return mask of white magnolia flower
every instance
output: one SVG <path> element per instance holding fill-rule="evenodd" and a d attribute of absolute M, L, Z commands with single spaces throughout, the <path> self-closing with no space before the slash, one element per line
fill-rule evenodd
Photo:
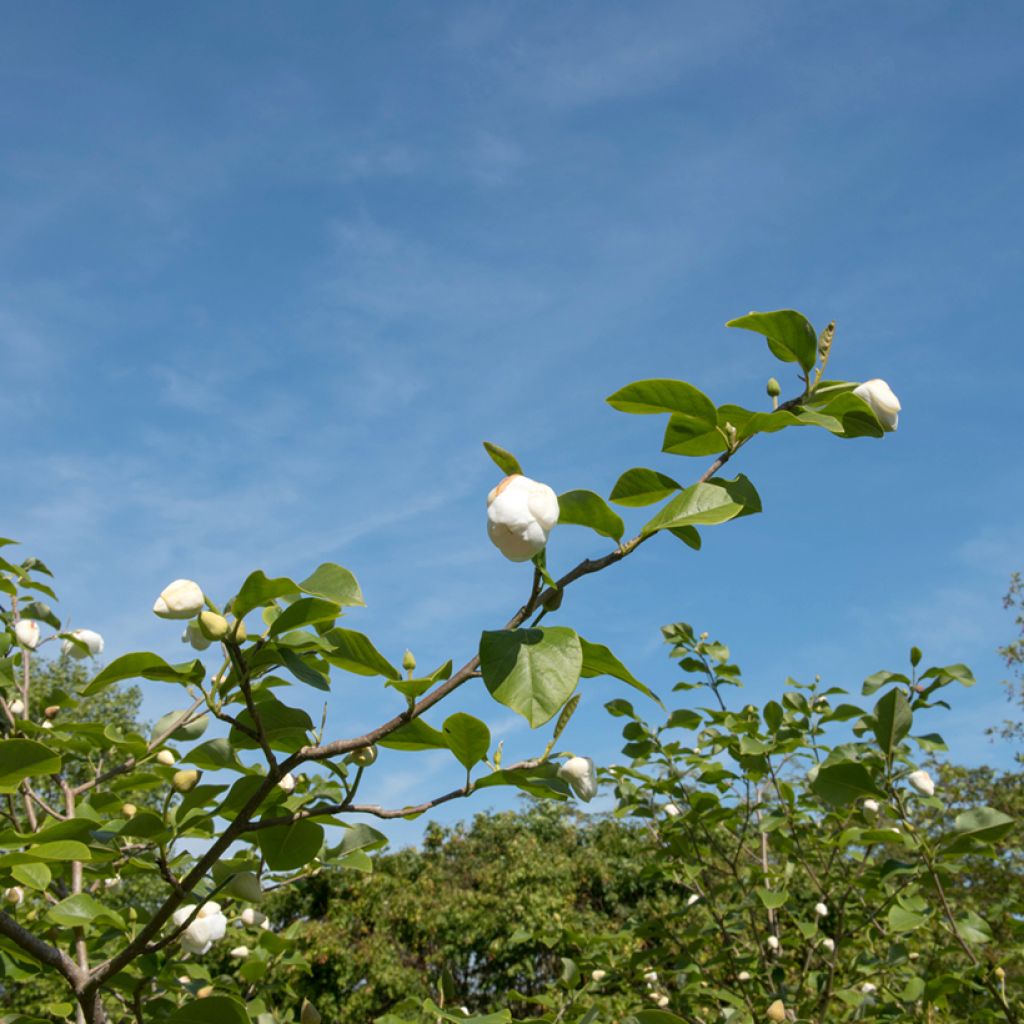
<path fill-rule="evenodd" d="M 293 775 L 289 772 L 281 778 L 277 784 L 286 794 L 292 793 L 296 785 L 296 781 Z"/>
<path fill-rule="evenodd" d="M 182 634 L 181 642 L 190 644 L 192 648 L 198 651 L 203 651 L 211 646 L 212 641 L 203 635 L 202 631 L 200 630 L 198 622 L 193 620 L 189 622 Z"/>
<path fill-rule="evenodd" d="M 874 816 L 879 813 L 880 807 L 878 801 L 869 798 L 864 800 L 862 803 L 862 808 L 865 815 L 870 816 Z"/>
<path fill-rule="evenodd" d="M 167 619 L 190 619 L 204 607 L 204 598 L 202 590 L 195 581 L 184 579 L 177 579 L 163 589 L 153 605 L 153 611 L 157 616 Z"/>
<path fill-rule="evenodd" d="M 877 990 L 877 986 L 873 983 L 869 982 L 865 982 L 861 987 L 861 991 L 863 994 L 868 995 L 875 993 Z"/>
<path fill-rule="evenodd" d="M 233 959 L 246 959 L 250 954 L 249 946 L 241 945 L 232 949 L 229 954 Z"/>
<path fill-rule="evenodd" d="M 935 789 L 935 784 L 928 772 L 924 770 L 918 770 L 908 775 L 908 781 L 913 788 L 923 795 L 930 796 L 934 795 Z"/>
<path fill-rule="evenodd" d="M 691 906 L 698 902 L 700 898 L 699 894 L 695 893 L 691 893 L 686 902 L 686 906 Z"/>
<path fill-rule="evenodd" d="M 269 921 L 266 915 L 260 911 L 251 907 L 247 907 L 242 912 L 240 916 L 241 923 L 247 927 L 258 927 L 268 931 L 270 927 Z"/>
<path fill-rule="evenodd" d="M 487 499 L 488 536 L 506 558 L 518 562 L 527 561 L 545 548 L 549 534 L 559 519 L 559 505 L 554 491 L 548 486 L 518 474 L 514 474 L 504 478 L 489 494 Z"/>
<path fill-rule="evenodd" d="M 205 954 L 215 942 L 223 938 L 226 931 L 227 921 L 218 903 L 212 901 L 203 904 L 195 918 L 180 936 L 181 947 L 187 952 L 199 955 Z M 176 928 L 181 926 L 192 914 L 196 906 L 192 904 L 178 908 L 171 917 Z"/>
<path fill-rule="evenodd" d="M 780 948 L 780 943 L 778 938 L 774 935 L 769 935 L 766 940 L 768 948 L 777 952 Z"/>
<path fill-rule="evenodd" d="M 24 712 L 25 706 L 23 702 L 20 698 L 17 698 L 9 704 L 9 709 L 13 717 L 14 716 L 19 716 Z"/>
<path fill-rule="evenodd" d="M 7 902 L 13 905 L 18 905 L 24 900 L 24 893 L 22 888 L 18 886 L 14 886 L 5 889 L 4 896 Z"/>
<path fill-rule="evenodd" d="M 673 802 L 669 802 L 664 806 L 664 810 L 667 815 L 671 817 L 677 816 L 681 813 L 679 807 Z"/>
<path fill-rule="evenodd" d="M 823 918 L 828 916 L 829 911 L 827 905 L 822 902 L 819 902 L 815 904 L 814 910 L 816 915 Z"/>
<path fill-rule="evenodd" d="M 36 621 L 29 619 L 21 619 L 15 625 L 14 630 L 17 641 L 23 647 L 30 650 L 35 650 L 39 643 L 40 639 L 40 627 Z"/>
<path fill-rule="evenodd" d="M 591 978 L 593 982 L 598 983 L 602 981 L 607 976 L 607 972 L 602 969 L 594 969 L 591 974 Z"/>
<path fill-rule="evenodd" d="M 898 415 L 901 410 L 901 405 L 897 397 L 893 392 L 887 382 L 881 379 L 872 379 L 861 384 L 853 390 L 853 394 L 861 399 L 869 405 L 882 426 L 886 431 L 896 431 L 898 423 Z"/>
<path fill-rule="evenodd" d="M 175 755 L 169 749 L 162 749 L 157 755 L 156 761 L 165 766 L 173 766 L 176 761 Z"/>
<path fill-rule="evenodd" d="M 67 639 L 63 641 L 62 648 L 63 653 L 77 659 L 82 659 L 102 653 L 104 646 L 104 641 L 101 635 L 91 630 L 85 629 L 76 629 L 71 631 L 70 636 L 79 642 L 77 644 Z"/>
<path fill-rule="evenodd" d="M 829 953 L 834 952 L 835 948 L 835 943 L 833 939 L 829 937 L 827 937 L 822 940 L 821 944 L 824 949 Z"/>
<path fill-rule="evenodd" d="M 588 802 L 596 795 L 598 787 L 596 771 L 593 760 L 589 757 L 575 756 L 565 762 L 557 771 L 557 776 L 568 783 L 579 799 Z"/>
<path fill-rule="evenodd" d="M 738 973 L 737 977 L 740 982 L 746 982 L 750 980 L 751 976 L 749 972 L 744 970 Z"/>

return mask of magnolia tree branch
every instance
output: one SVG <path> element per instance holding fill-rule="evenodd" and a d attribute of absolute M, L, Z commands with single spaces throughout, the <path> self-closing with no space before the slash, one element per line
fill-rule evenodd
<path fill-rule="evenodd" d="M 55 968 L 69 983 L 76 992 L 87 978 L 74 961 L 61 950 L 52 946 L 20 925 L 17 921 L 5 912 L 0 909 L 0 933 L 9 938 L 40 963 Z"/>

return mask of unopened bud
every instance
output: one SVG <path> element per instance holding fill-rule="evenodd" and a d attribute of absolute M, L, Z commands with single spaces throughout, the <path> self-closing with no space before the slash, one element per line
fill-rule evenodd
<path fill-rule="evenodd" d="M 157 762 L 165 766 L 172 766 L 175 762 L 175 757 L 172 751 L 165 749 L 157 753 Z"/>
<path fill-rule="evenodd" d="M 238 620 L 231 628 L 231 641 L 236 644 L 243 644 L 247 639 L 247 629 L 244 620 Z"/>
<path fill-rule="evenodd" d="M 276 785 L 287 794 L 291 794 L 295 790 L 296 782 L 294 776 L 289 772 L 282 777 Z"/>
<path fill-rule="evenodd" d="M 350 753 L 349 760 L 356 765 L 360 767 L 366 767 L 372 765 L 376 760 L 378 755 L 377 748 L 373 745 L 357 748 Z"/>
<path fill-rule="evenodd" d="M 55 718 L 60 713 L 61 709 L 59 705 L 49 705 L 44 710 L 44 714 L 46 718 L 51 719 Z"/>
<path fill-rule="evenodd" d="M 124 803 L 121 808 L 121 814 L 127 818 L 132 818 L 137 813 L 138 809 L 133 803 Z"/>
<path fill-rule="evenodd" d="M 770 1021 L 777 1022 L 782 1022 L 786 1021 L 786 1011 L 784 1003 L 781 999 L 775 999 L 768 1007 L 766 1011 L 766 1016 Z"/>
<path fill-rule="evenodd" d="M 24 702 L 19 698 L 17 698 L 9 704 L 9 709 L 13 717 L 14 716 L 18 716 L 24 713 L 25 707 Z"/>
<path fill-rule="evenodd" d="M 230 627 L 225 617 L 212 611 L 206 610 L 200 613 L 198 620 L 199 630 L 206 639 L 213 641 L 222 640 L 227 637 Z"/>
<path fill-rule="evenodd" d="M 598 983 L 602 981 L 607 976 L 607 972 L 602 969 L 596 969 L 592 971 L 591 976 L 593 982 Z"/>
<path fill-rule="evenodd" d="M 1004 981 L 1006 974 L 1005 970 L 1001 966 L 997 966 L 994 971 L 995 977 L 1000 981 Z"/>
<path fill-rule="evenodd" d="M 781 394 L 781 387 L 777 379 L 771 376 L 768 381 L 766 387 L 766 391 L 769 397 L 779 397 Z"/>
<path fill-rule="evenodd" d="M 402 659 L 402 668 L 408 672 L 414 672 L 416 668 L 416 660 L 411 650 L 406 650 Z"/>
<path fill-rule="evenodd" d="M 301 1005 L 300 1018 L 300 1024 L 320 1024 L 321 1020 L 321 1016 L 314 1006 L 305 997 Z"/>
<path fill-rule="evenodd" d="M 174 789 L 181 793 L 186 793 L 193 789 L 197 784 L 200 778 L 200 771 L 192 769 L 183 769 L 175 773 L 172 778 L 172 785 Z"/>
<path fill-rule="evenodd" d="M 128 911 L 128 916 L 129 920 L 133 922 L 137 921 L 138 917 L 138 911 L 136 907 L 131 906 Z"/>
<path fill-rule="evenodd" d="M 915 961 L 919 959 L 920 955 L 918 951 L 913 951 L 908 954 L 908 960 Z"/>
<path fill-rule="evenodd" d="M 196 997 L 199 999 L 204 999 L 212 996 L 215 990 L 213 985 L 207 985 L 200 988 L 196 993 Z"/>
<path fill-rule="evenodd" d="M 17 886 L 13 886 L 4 890 L 4 896 L 7 902 L 13 905 L 18 905 L 24 900 L 24 894 L 22 888 Z"/>

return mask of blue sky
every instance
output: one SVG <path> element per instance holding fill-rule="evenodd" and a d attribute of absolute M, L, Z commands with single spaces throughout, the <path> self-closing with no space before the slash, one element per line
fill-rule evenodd
<path fill-rule="evenodd" d="M 222 599 L 255 567 L 300 578 L 322 560 L 340 561 L 359 576 L 370 606 L 349 619 L 394 660 L 409 645 L 425 666 L 472 655 L 480 629 L 502 623 L 523 598 L 530 571 L 503 561 L 484 536 L 484 496 L 499 476 L 479 447 L 485 437 L 516 451 L 528 472 L 561 491 L 583 486 L 607 494 L 621 470 L 642 464 L 690 479 L 703 465 L 659 454 L 661 420 L 616 414 L 602 400 L 628 381 L 657 375 L 689 379 L 719 401 L 759 405 L 769 374 L 794 385 L 757 337 L 721 326 L 749 309 L 800 308 L 818 325 L 839 322 L 831 370 L 845 379 L 887 378 L 904 403 L 898 434 L 845 444 L 811 430 L 758 439 L 736 462 L 760 487 L 766 514 L 707 531 L 700 555 L 665 537 L 569 593 L 560 620 L 612 649 L 663 694 L 677 678 L 660 645 L 659 626 L 683 618 L 731 643 L 754 700 L 773 697 L 787 675 L 851 686 L 880 667 L 901 667 L 913 642 L 930 662 L 968 661 L 980 683 L 936 722 L 960 760 L 1010 765 L 1013 751 L 988 744 L 982 730 L 1006 711 L 995 647 L 1013 634 L 1000 600 L 1010 571 L 1023 565 L 1020 332 L 1023 12 L 1019 5 L 928 2 L 893 4 L 482 3 L 296 6 L 230 3 L 198 6 L 35 4 L 10 7 L 0 45 L 0 351 L 7 460 L 4 530 L 56 569 L 65 615 L 106 635 L 109 656 L 140 648 L 178 658 L 177 631 L 148 612 L 163 584 L 186 575 Z M 370 796 L 402 802 L 430 796 L 458 778 L 443 757 L 384 756 Z M 608 763 L 618 752 L 617 729 L 600 708 L 619 688 L 593 680 L 564 745 Z M 393 710 L 394 698 L 358 677 L 339 679 L 330 710 L 337 734 L 355 733 Z M 477 690 L 461 690 L 458 706 L 486 717 L 512 757 L 537 753 L 544 743 Z M 548 557 L 558 570 L 606 548 L 582 530 L 556 529 Z M 173 705 L 168 687 L 146 684 L 152 716 Z M 484 808 L 480 798 L 445 812 L 446 820 Z"/>

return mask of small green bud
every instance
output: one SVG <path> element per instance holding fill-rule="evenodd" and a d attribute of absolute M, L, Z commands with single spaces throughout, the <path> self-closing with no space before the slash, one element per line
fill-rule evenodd
<path fill-rule="evenodd" d="M 239 620 L 233 626 L 231 639 L 235 644 L 243 644 L 247 639 L 247 629 L 243 620 Z"/>
<path fill-rule="evenodd" d="M 124 803 L 121 808 L 121 814 L 127 818 L 132 818 L 137 813 L 138 809 L 133 803 Z"/>
<path fill-rule="evenodd" d="M 919 664 L 922 658 L 922 652 L 918 647 L 912 646 L 910 653 L 910 661 L 912 666 L 915 667 Z"/>
<path fill-rule="evenodd" d="M 367 767 L 373 764 L 376 760 L 378 755 L 377 748 L 373 745 L 357 748 L 350 753 L 348 759 L 354 764 L 360 767 Z"/>
<path fill-rule="evenodd" d="M 1005 979 L 1006 974 L 1005 970 L 1001 966 L 997 966 L 994 971 L 996 978 L 1001 981 Z"/>
<path fill-rule="evenodd" d="M 767 381 L 766 390 L 769 397 L 778 398 L 781 394 L 781 387 L 777 379 L 772 377 Z"/>
<path fill-rule="evenodd" d="M 128 917 L 130 921 L 137 921 L 138 917 L 138 910 L 133 906 L 129 908 Z"/>
<path fill-rule="evenodd" d="M 198 770 L 190 769 L 184 769 L 176 772 L 172 778 L 172 785 L 174 789 L 180 793 L 186 793 L 193 789 L 198 783 L 201 774 Z"/>
<path fill-rule="evenodd" d="M 230 627 L 227 621 L 223 616 L 211 611 L 205 610 L 199 614 L 198 622 L 200 631 L 205 638 L 212 641 L 219 641 L 225 639 L 228 635 Z"/>
<path fill-rule="evenodd" d="M 415 658 L 411 650 L 406 650 L 403 656 L 402 663 L 402 668 L 406 671 L 411 673 L 415 671 L 417 663 Z"/>

